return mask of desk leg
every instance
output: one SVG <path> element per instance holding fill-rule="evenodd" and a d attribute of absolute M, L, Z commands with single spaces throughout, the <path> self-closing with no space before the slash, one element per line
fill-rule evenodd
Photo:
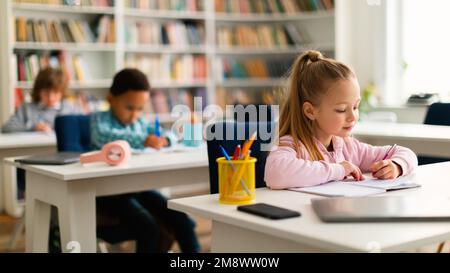
<path fill-rule="evenodd" d="M 48 240 L 51 208 L 50 204 L 46 203 L 35 198 L 36 194 L 36 190 L 40 190 L 35 186 L 39 186 L 36 184 L 27 182 L 26 215 L 25 213 L 26 223 L 26 252 L 41 253 L 48 252 Z"/>
<path fill-rule="evenodd" d="M 3 156 L 0 156 L 0 161 L 1 159 L 0 166 L 0 213 L 3 213 L 4 208 L 5 204 L 5 200 L 4 187 L 5 184 L 4 179 L 5 181 L 4 174 L 4 170 Z"/>
<path fill-rule="evenodd" d="M 95 184 L 87 182 L 62 182 L 66 183 L 68 191 L 64 201 L 58 207 L 58 212 L 61 236 L 62 251 L 66 252 L 81 252 L 96 253 L 96 221 Z"/>

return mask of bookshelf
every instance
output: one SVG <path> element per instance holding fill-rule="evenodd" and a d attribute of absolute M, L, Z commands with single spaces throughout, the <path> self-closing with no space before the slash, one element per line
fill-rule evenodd
<path fill-rule="evenodd" d="M 0 66 L 8 68 L 0 71 L 1 105 L 0 121 L 4 122 L 14 111 L 16 89 L 27 91 L 31 89 L 33 76 L 41 63 L 54 62 L 61 59 L 58 54 L 62 52 L 69 66 L 75 58 L 82 64 L 82 77 L 76 73 L 77 67 L 67 68 L 71 79 L 69 88 L 75 94 L 80 92 L 101 99 L 106 93 L 115 72 L 125 67 L 137 67 L 148 75 L 153 90 L 151 99 L 168 105 L 151 105 L 147 110 L 150 116 L 156 110 L 165 109 L 160 115 L 161 122 L 168 123 L 175 121 L 166 111 L 176 103 L 191 101 L 194 95 L 202 96 L 208 103 L 227 104 L 252 102 L 261 103 L 270 103 L 270 92 L 284 86 L 283 76 L 290 64 L 301 51 L 317 48 L 332 57 L 336 56 L 336 15 L 333 0 L 143 0 L 80 0 L 76 1 L 60 0 L 9 0 L 0 2 L 0 24 L 7 27 L 0 28 Z M 77 27 L 87 33 L 74 33 L 65 39 L 54 40 L 51 33 L 36 35 L 31 39 L 27 35 L 27 23 L 32 31 L 52 27 L 71 30 Z M 82 6 L 70 6 L 70 2 L 81 2 Z M 29 74 L 19 73 L 21 64 Z M 18 18 L 22 19 L 20 32 Z"/>
<path fill-rule="evenodd" d="M 220 105 L 252 102 L 259 103 L 276 103 L 276 91 L 285 86 L 284 76 L 295 58 L 300 52 L 310 49 L 315 49 L 324 52 L 330 57 L 335 57 L 335 10 L 333 1 L 276 0 L 272 1 L 259 0 L 255 1 L 247 0 L 242 1 L 222 0 L 216 0 L 214 8 L 215 26 L 215 51 L 214 62 L 215 72 L 214 85 L 217 93 L 225 97 L 218 100 Z"/>

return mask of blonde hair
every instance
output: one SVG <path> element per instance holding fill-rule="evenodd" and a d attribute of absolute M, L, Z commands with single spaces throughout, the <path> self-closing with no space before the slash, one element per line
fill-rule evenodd
<path fill-rule="evenodd" d="M 304 145 L 310 156 L 312 161 L 319 161 L 325 159 L 316 145 L 313 134 L 313 121 L 306 116 L 303 110 L 303 106 L 305 102 L 309 102 L 314 106 L 320 105 L 321 99 L 327 92 L 331 84 L 341 80 L 347 80 L 356 77 L 353 71 L 347 66 L 335 60 L 323 57 L 321 53 L 317 51 L 307 51 L 296 59 L 289 73 L 289 82 L 287 99 L 282 107 L 279 122 L 279 136 L 289 135 L 293 138 L 295 145 L 294 149 L 298 150 L 301 142 Z"/>

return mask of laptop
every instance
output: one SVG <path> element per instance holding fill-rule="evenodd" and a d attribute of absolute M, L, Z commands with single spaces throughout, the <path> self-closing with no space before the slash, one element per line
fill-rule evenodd
<path fill-rule="evenodd" d="M 28 157 L 24 157 L 16 159 L 15 161 L 23 164 L 44 165 L 63 165 L 68 164 L 75 163 L 79 161 L 80 155 L 82 153 L 76 152 L 58 152 L 58 153 L 39 155 L 33 155 Z"/>
<path fill-rule="evenodd" d="M 415 197 L 385 196 L 387 197 L 352 197 L 344 198 L 312 199 L 312 205 L 313 209 L 320 219 L 325 222 L 397 222 L 420 221 L 450 221 L 450 197 L 432 197 L 434 198 Z"/>

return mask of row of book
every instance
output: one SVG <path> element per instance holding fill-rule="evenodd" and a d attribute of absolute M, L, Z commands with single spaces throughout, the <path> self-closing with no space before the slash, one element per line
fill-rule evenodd
<path fill-rule="evenodd" d="M 129 54 L 125 60 L 125 66 L 128 67 L 138 68 L 147 75 L 151 82 L 168 83 L 175 81 L 192 82 L 206 79 L 207 75 L 207 64 L 205 56 L 201 55 L 191 55 L 187 54 L 181 55 L 173 55 L 165 54 L 153 56 L 143 55 L 139 55 Z"/>
<path fill-rule="evenodd" d="M 193 12 L 200 11 L 204 10 L 204 0 L 124 0 L 125 7 L 132 8 L 142 9 L 161 10 L 187 11 Z"/>
<path fill-rule="evenodd" d="M 40 70 L 48 67 L 59 68 L 65 71 L 69 80 L 75 80 L 81 82 L 92 79 L 88 67 L 80 55 L 75 55 L 62 51 L 55 54 L 44 53 L 38 54 L 31 54 L 27 55 L 21 54 L 15 54 L 14 57 L 16 60 L 17 68 L 17 80 L 24 82 L 32 82 L 35 78 Z"/>
<path fill-rule="evenodd" d="M 140 21 L 128 24 L 125 30 L 125 40 L 127 44 L 143 44 L 166 45 L 180 46 L 193 45 L 202 45 L 205 41 L 205 34 L 204 25 L 200 23 L 175 21 L 167 22 L 163 24 L 156 22 L 151 22 Z"/>
<path fill-rule="evenodd" d="M 83 6 L 104 7 L 112 7 L 114 4 L 114 0 L 14 0 L 15 3 L 26 4 L 41 4 L 52 5 L 73 6 Z"/>
<path fill-rule="evenodd" d="M 323 10 L 330 10 L 334 9 L 334 0 L 238 0 L 240 1 L 232 0 L 215 0 L 215 12 L 238 13 L 242 13 L 247 14 L 251 13 L 258 14 L 287 13 L 309 12 Z"/>
<path fill-rule="evenodd" d="M 225 110 L 227 105 L 237 105 L 262 104 L 269 105 L 278 104 L 278 100 L 276 95 L 277 91 L 268 89 L 265 90 L 231 89 L 218 88 L 216 91 L 216 104 Z"/>
<path fill-rule="evenodd" d="M 217 43 L 222 47 L 238 46 L 245 47 L 262 47 L 266 48 L 277 47 L 284 47 L 292 45 L 300 45 L 310 43 L 311 39 L 306 31 L 293 23 L 288 23 L 283 25 L 278 25 L 262 24 L 255 26 L 246 25 L 234 26 L 224 26 L 219 28 L 217 34 Z"/>
<path fill-rule="evenodd" d="M 245 59 L 247 60 L 227 59 L 222 58 L 217 60 L 216 67 L 216 71 L 219 78 L 218 79 L 219 81 L 227 79 L 239 78 L 279 78 L 286 75 L 292 64 L 292 59 L 276 59 L 272 60 L 258 59 Z"/>
<path fill-rule="evenodd" d="M 15 21 L 15 42 L 29 42 L 52 43 L 115 43 L 115 30 L 114 19 L 108 16 L 101 16 L 92 27 L 88 22 L 80 20 L 66 20 L 62 21 L 25 19 L 25 17 L 18 17 Z"/>
<path fill-rule="evenodd" d="M 203 110 L 207 105 L 207 97 L 205 88 L 195 88 L 191 89 L 181 89 L 151 90 L 151 98 L 150 103 L 143 109 L 147 113 L 170 114 L 175 106 L 180 105 L 188 106 L 190 110 L 194 110 L 194 98 L 199 97 L 201 98 L 202 104 L 201 106 Z"/>

